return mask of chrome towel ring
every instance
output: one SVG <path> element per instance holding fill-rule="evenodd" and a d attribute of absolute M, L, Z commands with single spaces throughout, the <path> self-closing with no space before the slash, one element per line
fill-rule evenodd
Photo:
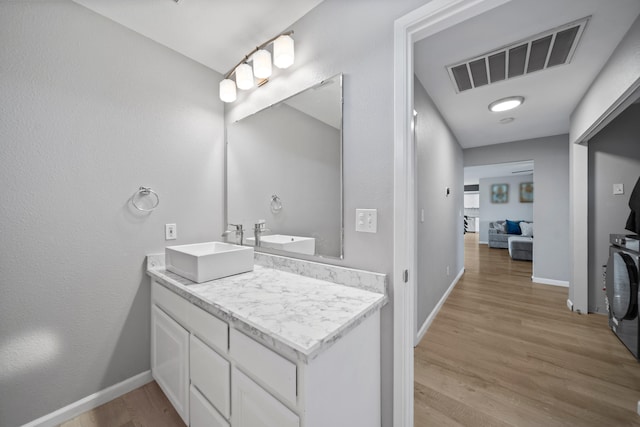
<path fill-rule="evenodd" d="M 150 212 L 157 208 L 160 202 L 158 194 L 149 187 L 145 187 L 141 186 L 131 197 L 131 201 L 134 207 L 138 210 L 144 212 Z M 136 198 L 143 196 L 151 196 L 155 197 L 155 201 L 150 208 L 143 208 L 136 204 Z"/>
<path fill-rule="evenodd" d="M 270 208 L 273 213 L 277 213 L 281 211 L 282 209 L 282 203 L 279 197 L 279 196 L 275 195 L 275 194 L 271 196 Z"/>

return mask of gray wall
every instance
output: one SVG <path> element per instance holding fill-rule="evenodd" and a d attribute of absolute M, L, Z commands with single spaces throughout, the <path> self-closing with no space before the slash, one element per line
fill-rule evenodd
<path fill-rule="evenodd" d="M 464 265 L 464 246 L 463 219 L 462 215 L 464 194 L 464 175 L 462 155 L 462 149 L 419 80 L 414 77 L 414 108 L 418 113 L 415 123 L 415 138 L 417 158 L 417 205 L 418 210 L 417 239 L 418 274 L 416 299 L 417 309 L 417 319 L 416 326 L 418 331 Z M 451 189 L 451 194 L 447 197 L 445 191 L 446 186 Z M 424 222 L 422 222 L 420 212 L 424 208 Z"/>
<path fill-rule="evenodd" d="M 473 166 L 529 160 L 533 160 L 535 165 L 534 184 L 535 193 L 534 214 L 534 267 L 533 276 L 539 278 L 565 281 L 569 280 L 569 182 L 569 153 L 568 134 L 468 149 L 464 149 L 464 166 Z"/>
<path fill-rule="evenodd" d="M 640 133 L 640 104 L 633 104 L 589 141 L 589 291 L 588 304 L 590 312 L 606 313 L 602 283 L 602 265 L 607 264 L 609 244 L 609 233 L 627 234 L 631 233 L 624 229 L 629 212 L 628 201 L 635 184 L 640 177 L 640 144 L 638 140 Z M 612 186 L 616 183 L 624 183 L 624 195 L 613 195 Z"/>
<path fill-rule="evenodd" d="M 223 109 L 215 92 L 220 75 L 69 1 L 0 2 L 0 141 L 2 148 L 0 158 L 0 237 L 0 427 L 16 427 L 149 369 L 149 281 L 144 272 L 145 254 L 164 251 L 164 223 L 178 223 L 178 244 L 215 239 L 222 230 L 223 152 Z M 160 207 L 147 216 L 132 210 L 128 199 L 140 185 L 150 186 L 160 194 Z"/>
<path fill-rule="evenodd" d="M 573 303 L 575 309 L 588 310 L 588 266 L 588 238 L 589 222 L 586 213 L 588 209 L 588 151 L 586 146 L 573 144 L 583 140 L 600 125 L 601 119 L 606 123 L 607 117 L 626 96 L 636 90 L 640 82 L 640 17 L 638 17 L 596 78 L 571 115 L 570 126 L 570 140 L 572 144 L 570 148 L 571 198 L 570 220 L 571 224 L 571 281 L 569 291 L 569 298 Z"/>
<path fill-rule="evenodd" d="M 242 223 L 249 232 L 258 219 L 266 219 L 269 234 L 288 234 L 316 238 L 316 254 L 340 257 L 341 212 L 340 131 L 285 104 L 280 104 L 227 126 L 227 155 L 228 221 L 235 224 Z M 272 212 L 270 205 L 271 197 L 275 193 L 281 198 L 282 208 L 278 213 Z"/>
<path fill-rule="evenodd" d="M 519 200 L 519 183 L 534 182 L 534 175 L 519 175 L 504 177 L 479 179 L 480 189 L 480 222 L 479 241 L 483 243 L 488 243 L 488 233 L 489 223 L 498 220 L 522 220 L 533 221 L 533 207 L 534 203 L 521 203 Z M 502 184 L 504 183 L 509 184 L 508 203 L 491 203 L 491 186 L 494 184 Z M 534 191 L 534 202 L 535 200 L 535 189 Z M 534 224 L 534 235 L 536 230 Z"/>
<path fill-rule="evenodd" d="M 608 60 L 606 64 L 600 72 L 571 115 L 570 130 L 570 139 L 571 143 L 579 141 L 597 124 L 599 119 L 607 113 L 611 106 L 633 87 L 637 87 L 640 81 L 640 17 L 638 17 Z"/>
<path fill-rule="evenodd" d="M 326 0 L 290 27 L 295 30 L 296 48 L 296 64 L 287 70 L 276 70 L 269 83 L 257 90 L 240 93 L 237 101 L 225 108 L 225 121 L 232 122 L 339 73 L 344 73 L 344 115 L 343 130 L 344 152 L 344 212 L 345 216 L 344 259 L 333 263 L 388 274 L 392 289 L 393 256 L 393 21 L 424 4 L 425 0 L 348 0 Z M 383 426 L 391 426 L 393 397 L 393 294 L 391 300 L 383 309 L 381 315 L 382 412 Z M 378 208 L 378 232 L 374 234 L 355 232 L 355 208 Z"/>

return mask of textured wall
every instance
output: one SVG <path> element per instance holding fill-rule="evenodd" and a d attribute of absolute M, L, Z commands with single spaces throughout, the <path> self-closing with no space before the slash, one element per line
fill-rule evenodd
<path fill-rule="evenodd" d="M 519 175 L 514 176 L 480 179 L 480 219 L 479 242 L 488 243 L 488 233 L 489 223 L 498 220 L 525 220 L 530 221 L 534 220 L 533 215 L 533 207 L 535 203 L 521 203 L 519 200 L 519 183 L 534 182 L 535 180 L 533 175 Z M 503 183 L 509 184 L 508 202 L 503 204 L 491 202 L 491 186 L 494 184 L 501 184 Z M 534 202 L 535 200 L 535 184 L 534 186 Z M 534 224 L 534 234 L 536 228 Z"/>
<path fill-rule="evenodd" d="M 144 254 L 164 251 L 164 223 L 178 223 L 179 243 L 212 240 L 220 235 L 223 218 L 223 108 L 215 93 L 219 75 L 70 1 L 0 2 L 0 182 L 0 237 L 0 427 L 16 427 L 149 369 L 149 282 L 144 273 Z M 146 215 L 133 211 L 127 200 L 140 185 L 151 186 L 162 197 L 158 210 Z"/>
<path fill-rule="evenodd" d="M 284 104 L 280 104 L 227 126 L 227 175 L 228 223 L 241 223 L 247 231 L 247 237 L 252 236 L 253 225 L 260 219 L 266 219 L 269 234 L 285 234 L 312 237 L 316 238 L 316 254 L 339 257 L 341 246 L 341 160 L 340 130 Z M 281 198 L 282 209 L 275 213 L 271 210 L 270 197 L 275 194 Z"/>
<path fill-rule="evenodd" d="M 420 329 L 426 320 L 464 265 L 464 225 L 462 216 L 464 193 L 464 173 L 461 147 L 418 79 L 414 77 L 414 107 L 418 114 L 415 120 L 415 138 L 417 158 L 417 207 L 418 211 L 417 242 L 418 271 L 416 300 L 417 308 L 417 316 L 416 329 Z M 447 198 L 445 191 L 446 186 L 452 191 Z M 421 210 L 424 210 L 424 221 L 421 221 Z"/>
<path fill-rule="evenodd" d="M 638 140 L 640 133 L 640 104 L 633 104 L 589 141 L 589 209 L 588 213 L 589 223 L 589 285 L 588 308 L 590 312 L 606 313 L 602 283 L 602 266 L 608 262 L 609 234 L 630 234 L 631 232 L 624 229 L 630 210 L 628 206 L 629 198 L 635 184 L 640 177 L 640 144 Z M 624 183 L 624 195 L 613 195 L 612 186 L 617 183 Z"/>
<path fill-rule="evenodd" d="M 528 160 L 533 160 L 535 167 L 535 199 L 533 215 L 535 226 L 533 275 L 538 278 L 565 281 L 569 280 L 570 261 L 569 248 L 569 153 L 568 134 L 468 149 L 464 149 L 464 166 L 474 166 Z"/>
<path fill-rule="evenodd" d="M 571 143 L 579 141 L 588 133 L 601 117 L 605 116 L 613 104 L 618 100 L 634 85 L 636 89 L 640 83 L 640 17 L 638 17 L 596 78 L 571 115 L 570 132 L 570 139 Z"/>

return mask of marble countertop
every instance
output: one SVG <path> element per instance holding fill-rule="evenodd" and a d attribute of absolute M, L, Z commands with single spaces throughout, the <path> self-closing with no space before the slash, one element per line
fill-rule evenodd
<path fill-rule="evenodd" d="M 388 301 L 385 294 L 329 282 L 288 272 L 256 265 L 253 271 L 198 284 L 164 269 L 164 266 L 151 264 L 146 272 L 160 284 L 210 313 L 228 322 L 233 326 L 273 349 L 292 359 L 307 362 L 315 357 L 341 337 L 383 306 Z"/>

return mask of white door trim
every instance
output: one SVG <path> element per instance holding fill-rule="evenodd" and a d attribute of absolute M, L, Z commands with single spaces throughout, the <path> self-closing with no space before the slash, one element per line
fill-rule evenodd
<path fill-rule="evenodd" d="M 393 276 L 394 324 L 394 345 L 393 426 L 398 427 L 413 427 L 413 344 L 415 335 L 414 302 L 417 246 L 416 237 L 416 213 L 415 156 L 412 133 L 410 126 L 413 108 L 413 44 L 418 41 L 510 1 L 511 0 L 434 0 L 396 20 L 394 24 L 394 267 Z M 409 272 L 407 284 L 404 280 L 405 270 Z"/>

